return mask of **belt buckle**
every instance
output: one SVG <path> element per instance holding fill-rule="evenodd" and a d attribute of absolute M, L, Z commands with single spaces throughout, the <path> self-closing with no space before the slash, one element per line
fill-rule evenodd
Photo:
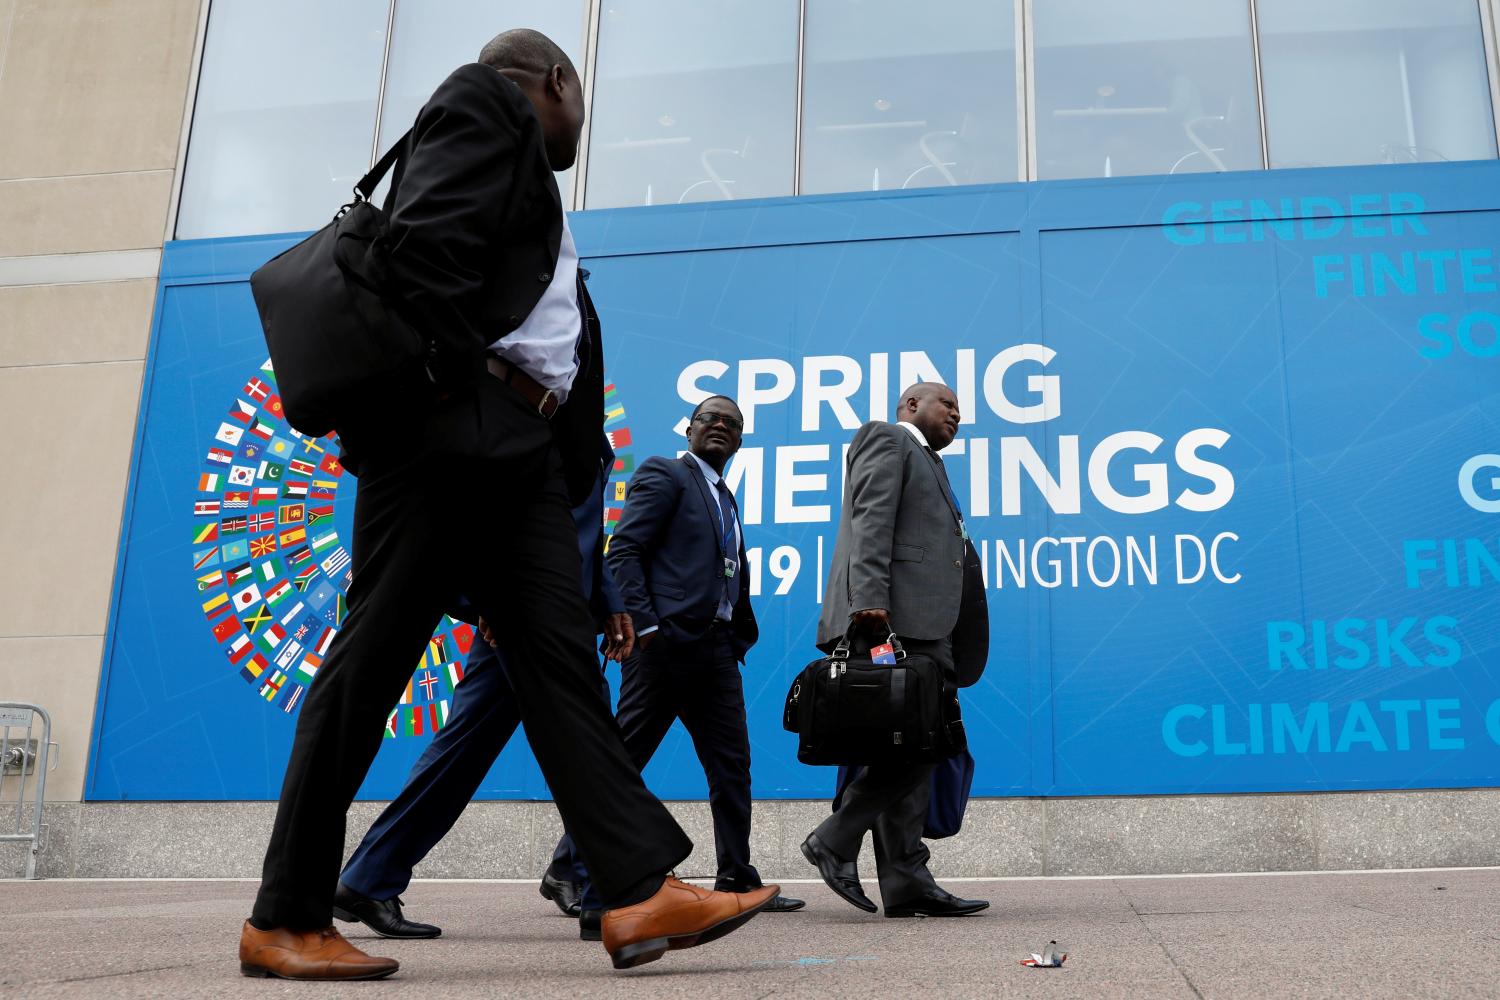
<path fill-rule="evenodd" d="M 545 419 L 550 420 L 555 413 L 559 404 L 558 397 L 555 391 L 551 389 L 546 389 L 537 404 L 537 412 Z"/>

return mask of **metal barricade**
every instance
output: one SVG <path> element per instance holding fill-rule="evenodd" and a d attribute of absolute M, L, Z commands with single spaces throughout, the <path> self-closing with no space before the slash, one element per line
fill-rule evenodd
<path fill-rule="evenodd" d="M 0 843 L 21 842 L 29 844 L 24 878 L 35 879 L 38 859 L 45 846 L 46 827 L 43 821 L 46 776 L 55 760 L 52 750 L 57 746 L 50 738 L 51 723 L 49 714 L 40 706 L 16 702 L 0 702 L 0 824 L 10 812 L 10 788 L 15 789 L 14 833 L 0 832 Z M 41 738 L 34 737 L 37 719 L 41 722 Z M 28 811 L 28 777 L 33 778 Z M 28 826 L 27 811 L 31 814 Z"/>

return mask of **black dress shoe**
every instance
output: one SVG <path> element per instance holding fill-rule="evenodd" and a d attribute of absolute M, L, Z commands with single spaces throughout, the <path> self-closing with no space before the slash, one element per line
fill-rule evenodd
<path fill-rule="evenodd" d="M 957 897 L 940 888 L 935 887 L 927 893 L 903 903 L 885 906 L 885 916 L 893 918 L 922 917 L 957 917 L 970 915 L 989 908 L 990 902 L 983 900 L 970 900 Z"/>
<path fill-rule="evenodd" d="M 779 912 L 793 912 L 804 908 L 806 904 L 804 900 L 781 895 L 777 895 L 764 907 L 762 912 L 770 913 Z"/>
<path fill-rule="evenodd" d="M 563 915 L 577 918 L 580 913 L 580 903 L 581 887 L 578 883 L 555 878 L 548 869 L 542 876 L 539 891 L 541 896 L 555 903 Z"/>
<path fill-rule="evenodd" d="M 594 910 L 582 909 L 579 915 L 579 937 L 581 941 L 602 942 L 602 931 L 601 927 L 602 915 L 602 910 Z"/>
<path fill-rule="evenodd" d="M 401 900 L 397 897 L 387 900 L 375 900 L 362 896 L 340 882 L 336 890 L 332 914 L 341 921 L 362 923 L 381 937 L 399 939 L 424 939 L 435 938 L 441 935 L 441 929 L 436 926 L 407 920 L 403 917 Z"/>
<path fill-rule="evenodd" d="M 813 833 L 808 836 L 800 847 L 804 857 L 817 868 L 824 881 L 836 894 L 859 909 L 872 913 L 876 912 L 877 908 L 864 892 L 859 879 L 856 863 L 843 860 L 836 855 Z"/>

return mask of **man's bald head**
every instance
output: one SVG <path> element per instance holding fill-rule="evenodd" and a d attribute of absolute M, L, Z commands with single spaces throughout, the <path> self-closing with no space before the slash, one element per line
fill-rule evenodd
<path fill-rule="evenodd" d="M 480 52 L 478 62 L 494 69 L 514 82 L 530 101 L 542 126 L 549 164 L 554 171 L 566 170 L 575 163 L 585 112 L 581 79 L 570 59 L 556 43 L 540 32 L 525 28 L 509 30 L 494 37 Z"/>
<path fill-rule="evenodd" d="M 951 444 L 956 436 L 961 415 L 957 399 L 950 387 L 938 382 L 919 382 L 903 390 L 898 406 L 898 421 L 914 424 L 920 431 L 934 451 L 939 451 Z"/>

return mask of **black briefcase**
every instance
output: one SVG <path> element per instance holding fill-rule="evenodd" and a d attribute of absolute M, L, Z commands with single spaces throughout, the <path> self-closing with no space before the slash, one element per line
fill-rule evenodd
<path fill-rule="evenodd" d="M 259 313 L 285 415 L 291 426 L 310 436 L 321 436 L 336 428 L 346 416 L 398 385 L 425 382 L 424 370 L 432 350 L 430 340 L 395 316 L 385 295 L 387 214 L 369 200 L 377 184 L 405 152 L 409 133 L 396 142 L 354 189 L 355 200 L 342 208 L 328 225 L 263 265 L 250 276 L 251 290 Z"/>
<path fill-rule="evenodd" d="M 784 705 L 783 727 L 799 735 L 798 760 L 813 765 L 859 765 L 936 762 L 962 752 L 967 745 L 956 692 L 937 661 L 923 653 L 908 653 L 893 635 L 889 640 L 896 663 L 874 663 L 869 653 L 852 654 L 847 634 L 831 654 L 809 663 L 793 682 Z"/>

